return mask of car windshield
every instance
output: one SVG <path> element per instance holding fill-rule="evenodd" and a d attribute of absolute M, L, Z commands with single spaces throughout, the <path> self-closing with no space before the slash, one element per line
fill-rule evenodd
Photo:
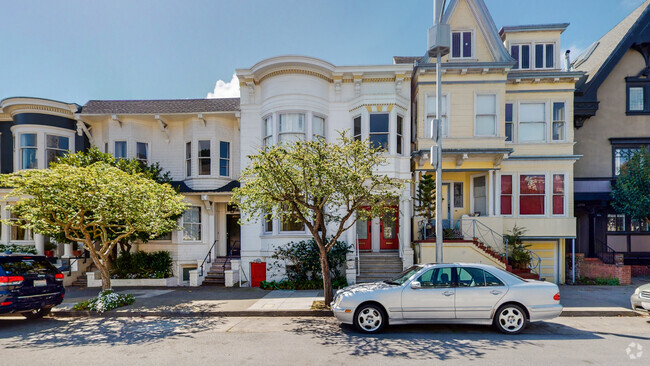
<path fill-rule="evenodd" d="M 410 267 L 397 276 L 389 280 L 384 281 L 385 283 L 397 285 L 401 285 L 404 283 L 423 268 L 422 266 L 416 266 L 418 265 Z"/>

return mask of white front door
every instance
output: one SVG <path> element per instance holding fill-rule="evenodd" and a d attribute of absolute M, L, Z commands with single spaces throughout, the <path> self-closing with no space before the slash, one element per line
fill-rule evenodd
<path fill-rule="evenodd" d="M 473 202 L 472 213 L 479 213 L 480 216 L 487 216 L 487 177 L 484 175 L 472 177 L 473 188 L 472 191 Z"/>

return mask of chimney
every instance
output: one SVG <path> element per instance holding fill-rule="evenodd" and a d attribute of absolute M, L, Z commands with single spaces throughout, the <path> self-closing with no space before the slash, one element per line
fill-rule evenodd
<path fill-rule="evenodd" d="M 571 71 L 570 51 L 571 50 L 567 50 L 565 53 L 565 59 L 566 67 L 566 71 Z"/>

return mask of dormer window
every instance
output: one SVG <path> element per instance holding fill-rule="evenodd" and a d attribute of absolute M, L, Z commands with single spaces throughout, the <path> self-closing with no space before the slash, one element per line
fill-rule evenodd
<path fill-rule="evenodd" d="M 451 58 L 472 58 L 472 31 L 456 31 L 452 33 Z"/>
<path fill-rule="evenodd" d="M 551 69 L 555 67 L 555 43 L 529 43 L 527 44 L 512 44 L 510 47 L 510 54 L 517 62 L 513 68 L 526 70 L 529 69 Z"/>
<path fill-rule="evenodd" d="M 518 62 L 514 65 L 514 69 L 530 69 L 530 44 L 517 44 L 515 45 L 511 45 L 511 56 Z"/>
<path fill-rule="evenodd" d="M 554 46 L 553 42 L 548 44 L 535 44 L 535 68 L 539 69 L 548 68 L 554 68 Z"/>

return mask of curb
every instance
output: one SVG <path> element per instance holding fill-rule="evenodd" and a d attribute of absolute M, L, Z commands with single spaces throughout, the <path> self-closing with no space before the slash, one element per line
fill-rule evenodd
<path fill-rule="evenodd" d="M 49 315 L 54 318 L 71 318 L 88 317 L 111 318 L 153 317 L 182 317 L 186 318 L 195 317 L 330 317 L 334 315 L 331 311 L 323 310 L 285 310 L 263 311 L 168 311 L 134 311 L 110 312 L 101 313 L 86 311 L 75 311 L 61 310 L 59 311 L 54 311 Z"/>

